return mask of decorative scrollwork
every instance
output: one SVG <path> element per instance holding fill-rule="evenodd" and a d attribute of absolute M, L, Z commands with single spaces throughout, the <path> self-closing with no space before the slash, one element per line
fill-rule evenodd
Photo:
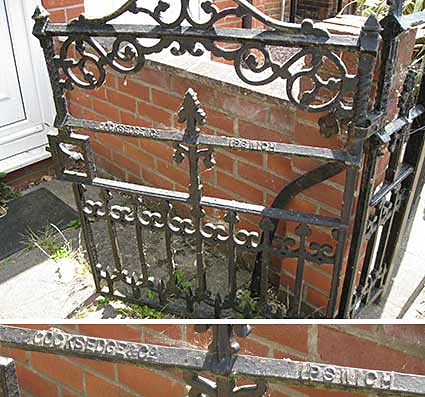
<path fill-rule="evenodd" d="M 63 44 L 57 64 L 62 67 L 66 77 L 64 88 L 71 88 L 74 84 L 81 88 L 92 89 L 99 87 L 104 83 L 106 76 L 105 66 L 107 65 L 117 72 L 126 74 L 139 71 L 144 67 L 146 55 L 158 53 L 171 46 L 171 54 L 178 56 L 188 53 L 194 56 L 202 56 L 206 50 L 217 56 L 233 62 L 236 73 L 241 80 L 250 85 L 260 86 L 268 84 L 280 78 L 287 80 L 286 92 L 289 98 L 296 106 L 311 112 L 322 112 L 330 110 L 339 110 L 338 118 L 342 118 L 352 109 L 342 103 L 342 98 L 347 91 L 351 91 L 355 85 L 352 81 L 354 77 L 348 76 L 345 66 L 340 57 L 330 50 L 322 46 L 304 48 L 282 65 L 272 60 L 269 47 L 264 42 L 240 42 L 236 49 L 225 49 L 209 37 L 192 37 L 183 35 L 174 37 L 164 35 L 152 46 L 143 45 L 136 35 L 131 33 L 126 34 L 117 32 L 109 52 L 94 38 L 84 34 L 70 36 Z M 266 16 L 246 0 L 234 0 L 236 6 L 221 10 L 210 1 L 202 1 L 201 6 L 204 16 L 202 21 L 197 21 L 193 18 L 190 6 L 190 0 L 180 0 L 180 8 L 178 16 L 171 22 L 167 20 L 167 13 L 178 4 L 168 1 L 158 0 L 156 6 L 152 9 L 137 5 L 137 0 L 129 0 L 115 12 L 103 18 L 89 19 L 83 16 L 73 21 L 72 25 L 84 26 L 103 25 L 126 12 L 146 14 L 161 29 L 177 29 L 188 23 L 193 28 L 199 30 L 212 30 L 215 23 L 229 16 L 255 18 L 268 27 L 280 32 L 288 32 L 304 36 L 315 36 L 319 38 L 328 38 L 329 34 L 324 29 L 319 29 L 309 20 L 304 21 L 301 25 L 284 23 Z M 336 75 L 325 80 L 318 72 L 326 64 L 333 63 Z M 301 80 L 309 78 L 313 87 L 309 92 L 299 88 Z M 330 98 L 323 99 L 321 94 L 325 89 L 333 93 Z M 77 55 L 75 60 L 71 55 L 71 46 L 75 46 Z M 311 65 L 300 68 L 301 64 L 311 58 Z M 202 125 L 202 114 L 197 122 Z M 292 67 L 298 70 L 292 72 Z M 301 91 L 299 95 L 294 94 Z"/>
<path fill-rule="evenodd" d="M 83 212 L 89 217 L 98 218 L 102 218 L 106 216 L 106 212 L 104 207 L 104 203 L 101 201 L 86 200 L 84 204 L 83 205 Z"/>
<path fill-rule="evenodd" d="M 131 208 L 117 205 L 112 205 L 110 209 L 110 215 L 113 220 L 118 222 L 125 223 L 133 223 L 135 219 L 134 213 L 132 209 Z"/>
<path fill-rule="evenodd" d="M 232 50 L 226 50 L 210 40 L 199 38 L 200 39 L 182 40 L 176 39 L 179 47 L 172 47 L 172 55 L 181 55 L 187 52 L 195 56 L 203 55 L 203 50 L 196 45 L 201 45 L 216 56 L 224 58 L 233 62 L 236 74 L 246 84 L 257 86 L 266 85 L 280 78 L 287 80 L 286 89 L 287 95 L 291 102 L 304 110 L 311 112 L 322 112 L 336 110 L 338 118 L 348 117 L 352 109 L 343 102 L 344 95 L 353 90 L 355 77 L 347 74 L 346 68 L 341 58 L 331 51 L 322 47 L 316 48 L 305 48 L 294 55 L 282 65 L 271 59 L 270 50 L 264 44 L 256 43 L 242 43 L 239 48 Z M 166 38 L 162 38 L 154 45 L 150 47 L 143 46 L 134 36 L 116 37 L 111 49 L 108 53 L 93 37 L 69 37 L 62 46 L 59 62 L 67 79 L 64 84 L 69 88 L 74 84 L 81 88 L 90 89 L 98 88 L 104 83 L 106 76 L 105 65 L 109 66 L 117 72 L 125 74 L 136 72 L 142 69 L 145 63 L 145 56 L 162 50 L 170 46 L 172 41 Z M 195 101 L 193 119 L 197 125 L 205 125 L 205 113 Z M 327 69 L 332 64 L 334 69 L 333 76 L 326 79 L 322 77 L 320 70 L 326 65 Z M 179 121 L 184 123 L 187 112 L 193 111 L 185 103 L 179 114 Z M 194 140 L 198 131 L 197 127 L 188 126 L 188 131 L 193 131 L 187 138 L 189 143 Z M 77 51 L 77 60 L 68 55 L 73 44 Z M 310 90 L 303 89 L 303 82 L 308 79 L 312 87 Z M 323 98 L 323 89 L 332 94 Z"/>
<path fill-rule="evenodd" d="M 206 223 L 201 229 L 201 233 L 204 239 L 211 239 L 216 242 L 225 242 L 229 239 L 229 235 L 226 229 L 223 225 L 216 225 L 212 223 Z"/>
<path fill-rule="evenodd" d="M 260 236 L 258 232 L 250 232 L 246 230 L 242 229 L 235 232 L 234 239 L 235 244 L 239 246 L 240 247 L 246 247 L 244 248 L 254 249 L 258 247 L 260 243 Z"/>
<path fill-rule="evenodd" d="M 168 223 L 167 223 L 169 228 L 173 233 L 190 236 L 194 234 L 196 231 L 196 229 L 193 223 L 192 219 L 187 218 L 183 218 L 176 216 L 171 216 L 169 213 L 168 219 Z"/>
<path fill-rule="evenodd" d="M 313 263 L 322 264 L 334 263 L 335 256 L 334 255 L 334 247 L 329 244 L 321 244 L 317 242 L 311 242 L 307 244 L 307 238 L 311 236 L 311 228 L 305 224 L 301 224 L 296 229 L 296 234 L 301 238 L 298 245 L 296 239 L 289 237 L 284 238 L 280 237 L 274 237 L 274 247 L 275 245 L 274 253 L 283 258 L 297 258 L 301 257 Z M 302 242 L 303 242 L 305 246 L 301 246 Z M 334 237 L 335 239 L 335 234 L 333 232 Z"/>
<path fill-rule="evenodd" d="M 279 237 L 275 237 L 274 240 L 275 244 L 279 247 L 276 251 L 277 254 L 282 257 L 295 257 L 297 250 L 293 247 L 296 247 L 296 241 L 295 239 L 291 237 L 283 238 Z"/>
<path fill-rule="evenodd" d="M 171 41 L 165 38 L 160 39 L 156 44 L 150 47 L 143 46 L 137 38 L 130 35 L 116 37 L 109 52 L 96 40 L 92 37 L 86 36 L 71 36 L 63 43 L 58 61 L 67 79 L 64 83 L 65 88 L 72 88 L 73 84 L 85 89 L 92 89 L 100 87 L 105 81 L 106 75 L 105 66 L 107 65 L 117 72 L 125 74 L 137 72 L 142 69 L 145 63 L 145 56 L 154 53 L 159 52 L 170 45 Z M 72 47 L 76 47 L 77 59 L 70 57 Z"/>
<path fill-rule="evenodd" d="M 84 156 L 79 152 L 72 149 L 74 149 L 74 145 L 72 145 L 64 143 L 59 143 L 59 147 L 63 154 L 69 158 L 70 159 L 76 162 L 84 161 Z"/>
<path fill-rule="evenodd" d="M 318 264 L 333 263 L 335 258 L 334 253 L 334 247 L 329 244 L 322 244 L 315 242 L 309 243 L 310 252 L 307 252 L 306 257 L 307 260 Z"/>
<path fill-rule="evenodd" d="M 164 218 L 164 215 L 156 211 L 144 210 L 139 213 L 138 221 L 144 226 L 153 229 L 161 229 L 165 227 L 166 222 Z"/>
<path fill-rule="evenodd" d="M 253 385 L 248 385 L 236 387 L 234 379 L 224 380 L 215 382 L 208 379 L 192 373 L 186 373 L 184 379 L 190 387 L 189 397 L 197 397 L 202 396 L 215 397 L 223 395 L 227 397 L 259 397 L 264 396 L 267 390 L 267 385 L 265 381 L 261 381 L 257 384 Z"/>

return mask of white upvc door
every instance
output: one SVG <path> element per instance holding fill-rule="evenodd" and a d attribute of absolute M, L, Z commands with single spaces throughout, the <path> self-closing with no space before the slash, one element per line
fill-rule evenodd
<path fill-rule="evenodd" d="M 31 33 L 33 24 L 31 16 L 37 2 L 36 0 L 0 0 L 0 172 L 10 172 L 49 157 L 49 153 L 45 149 L 47 141 L 46 134 L 49 129 L 48 125 L 52 125 L 54 115 L 52 95 L 42 52 L 38 41 Z"/>

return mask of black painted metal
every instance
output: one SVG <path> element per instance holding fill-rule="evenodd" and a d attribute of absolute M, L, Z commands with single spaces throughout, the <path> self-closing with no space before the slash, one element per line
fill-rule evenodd
<path fill-rule="evenodd" d="M 252 17 L 253 16 L 249 15 L 242 18 L 242 28 L 251 29 L 252 27 Z M 248 0 L 248 3 L 253 4 L 253 0 Z"/>
<path fill-rule="evenodd" d="M 252 328 L 247 325 L 222 325 L 195 325 L 195 331 L 203 333 L 212 330 L 212 336 L 208 351 L 188 348 L 170 347 L 69 334 L 57 329 L 47 330 L 37 330 L 4 326 L 0 326 L 0 345 L 25 350 L 142 366 L 150 369 L 173 370 L 183 370 L 183 377 L 189 389 L 189 396 L 228 397 L 234 396 L 249 397 L 259 397 L 267 395 L 269 384 L 281 383 L 310 388 L 369 393 L 392 396 L 425 396 L 425 377 L 413 374 L 347 367 L 309 362 L 294 361 L 289 359 L 277 359 L 239 354 L 239 345 L 236 337 L 248 337 Z M 236 386 L 239 380 L 248 380 L 251 384 L 243 386 Z"/>
<path fill-rule="evenodd" d="M 399 115 L 397 119 L 387 124 L 381 123 L 380 131 L 369 138 L 363 168 L 364 168 L 353 234 L 357 237 L 352 240 L 342 297 L 340 317 L 353 317 L 359 315 L 362 309 L 373 302 L 377 302 L 387 294 L 395 264 L 399 260 L 400 248 L 403 241 L 408 217 L 415 196 L 420 188 L 420 176 L 423 165 L 424 136 L 419 126 L 423 126 L 424 97 L 417 93 L 415 86 L 417 82 L 418 70 L 412 67 L 407 74 L 402 94 L 399 99 Z M 390 13 L 383 21 L 383 46 L 381 70 L 381 78 L 378 85 L 378 95 L 375 107 L 375 114 L 386 114 L 390 94 L 394 83 L 393 79 L 399 47 L 400 35 L 422 18 L 421 13 L 408 17 L 409 23 L 403 24 L 401 13 L 403 0 L 392 1 Z M 383 183 L 374 192 L 375 180 L 377 176 L 377 161 L 387 148 L 391 154 Z M 361 256 L 364 239 L 368 241 L 363 259 Z"/>
<path fill-rule="evenodd" d="M 290 9 L 289 22 L 293 23 L 295 22 L 297 6 L 298 0 L 290 0 Z"/>
<path fill-rule="evenodd" d="M 74 191 L 80 214 L 88 256 L 98 292 L 119 296 L 117 286 L 123 287 L 129 300 L 181 312 L 177 301 L 185 303 L 185 316 L 228 316 L 235 311 L 247 316 L 283 317 L 282 307 L 270 304 L 268 297 L 270 265 L 273 257 L 297 259 L 298 264 L 295 289 L 287 315 L 301 316 L 303 296 L 303 271 L 306 261 L 319 266 L 325 263 L 334 266 L 326 317 L 335 317 L 338 310 L 338 290 L 341 278 L 345 277 L 342 310 L 344 317 L 351 312 L 348 304 L 354 288 L 354 275 L 358 267 L 359 247 L 353 245 L 347 275 L 341 274 L 359 171 L 364 152 L 367 158 L 361 193 L 365 204 L 372 199 L 367 173 L 373 178 L 373 167 L 382 141 L 392 139 L 424 111 L 420 106 L 400 114 L 399 120 L 385 126 L 383 122 L 393 69 L 396 35 L 391 27 L 401 18 L 393 13 L 385 21 L 383 78 L 380 84 L 382 94 L 375 104 L 375 112 L 369 111 L 373 73 L 379 48 L 381 27 L 374 15 L 367 19 L 359 37 L 331 34 L 308 20 L 300 24 L 286 23 L 267 17 L 246 0 L 234 0 L 235 6 L 220 10 L 208 0 L 201 5 L 208 18 L 198 22 L 191 17 L 188 0 L 181 0 L 181 13 L 173 22 L 163 21 L 169 6 L 162 0 L 153 11 L 137 6 L 136 0 L 129 0 L 120 9 L 108 16 L 91 20 L 81 16 L 67 25 L 51 23 L 46 13 L 38 7 L 34 15 L 34 33 L 43 48 L 54 94 L 57 114 L 55 122 L 59 134 L 48 137 L 58 177 L 74 183 Z M 346 147 L 339 150 L 267 141 L 206 135 L 201 132 L 207 118 L 195 92 L 188 88 L 178 115 L 183 130 L 150 128 L 75 118 L 68 112 L 65 91 L 77 87 L 90 90 L 101 86 L 105 80 L 108 67 L 119 73 L 126 74 L 139 71 L 144 67 L 147 55 L 168 49 L 174 57 L 187 53 L 196 57 L 208 51 L 233 63 L 236 73 L 243 82 L 252 85 L 264 85 L 279 79 L 285 80 L 288 99 L 297 108 L 310 112 L 327 112 L 320 120 L 321 133 L 327 137 L 340 133 L 348 137 Z M 324 161 L 323 165 L 284 187 L 270 207 L 204 196 L 199 166 L 215 167 L 213 152 L 218 147 L 233 150 L 312 158 Z M 119 136 L 128 136 L 173 144 L 175 151 L 174 160 L 178 165 L 187 160 L 190 180 L 187 193 L 103 179 L 97 176 L 88 136 L 76 134 L 76 130 L 88 130 Z M 299 193 L 346 170 L 346 175 L 341 216 L 334 218 L 285 210 L 289 201 Z M 228 284 L 223 293 L 212 294 L 208 287 L 205 264 L 205 245 L 212 242 L 220 245 L 227 254 Z M 174 257 L 171 243 L 177 234 L 195 240 L 196 288 L 184 287 L 178 275 L 179 266 Z M 146 254 L 145 229 L 164 232 L 168 274 L 166 278 L 153 278 Z M 257 256 L 251 287 L 256 305 L 242 304 L 237 279 L 237 255 L 242 252 L 252 253 Z M 117 228 L 117 223 L 134 228 L 137 240 L 139 271 L 130 274 L 121 256 Z M 91 224 L 96 221 L 105 221 L 112 249 L 113 266 L 107 266 L 99 260 Z M 265 29 L 239 29 L 221 28 L 215 24 L 229 16 L 260 21 Z M 126 12 L 149 15 L 155 25 L 112 25 L 110 21 Z M 299 47 L 300 51 L 283 64 L 276 63 L 270 53 L 270 46 Z M 368 207 L 360 201 L 355 227 L 359 237 L 366 233 Z M 309 240 L 315 227 L 328 228 L 334 240 L 325 245 Z M 239 230 L 238 223 L 243 213 L 259 216 L 258 230 Z M 342 53 L 356 53 L 359 61 L 357 75 L 348 74 Z M 296 223 L 295 235 L 275 236 L 279 221 Z M 388 178 L 387 191 L 407 179 L 414 171 L 403 167 L 403 173 Z M 87 199 L 85 184 L 100 189 L 100 200 Z M 205 211 L 209 208 L 224 211 L 223 219 L 207 220 Z M 185 219 L 176 214 L 180 204 L 191 206 L 191 216 Z M 326 64 L 333 64 L 334 76 L 323 78 L 320 69 Z M 216 42 L 239 43 L 238 49 L 223 49 Z M 156 44 L 149 47 L 141 44 L 140 38 L 157 38 Z M 307 76 L 315 86 L 308 90 L 299 83 Z M 81 161 L 78 171 L 69 166 L 69 159 Z M 109 50 L 97 37 L 112 39 Z M 117 205 L 114 200 L 125 194 L 127 203 Z M 323 88 L 332 94 L 326 100 L 321 93 Z M 55 38 L 64 37 L 55 48 Z M 385 213 L 387 206 L 382 204 L 381 212 Z M 69 144 L 77 148 L 70 151 Z M 151 200 L 158 204 L 152 208 Z"/>

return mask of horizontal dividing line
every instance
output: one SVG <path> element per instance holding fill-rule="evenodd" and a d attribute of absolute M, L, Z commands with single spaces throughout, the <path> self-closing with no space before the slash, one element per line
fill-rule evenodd
<path fill-rule="evenodd" d="M 341 223 L 340 219 L 318 215 L 274 208 L 260 205 L 204 196 L 200 201 L 201 206 L 223 210 L 232 211 L 287 221 L 302 223 L 333 228 L 345 228 L 346 226 Z M 138 185 L 126 182 L 117 181 L 95 177 L 92 182 L 83 180 L 82 183 L 96 187 L 140 195 L 153 198 L 185 203 L 191 205 L 195 204 L 190 198 L 188 193 Z M 66 174 L 62 179 L 67 180 Z M 73 183 L 76 180 L 72 179 Z"/>
<path fill-rule="evenodd" d="M 298 47 L 314 47 L 319 45 L 330 49 L 334 49 L 350 51 L 359 51 L 359 40 L 358 36 L 348 35 L 336 35 L 330 34 L 330 38 L 309 35 L 257 29 L 227 28 L 218 28 L 201 30 L 191 27 L 186 27 L 182 26 L 174 28 L 167 28 L 156 25 L 126 24 L 103 24 L 99 25 L 87 23 L 85 25 L 73 24 L 54 23 L 48 22 L 44 31 L 48 35 L 57 36 L 86 35 L 92 37 L 116 37 L 122 35 L 130 35 L 135 38 L 153 38 L 157 39 L 164 38 L 176 39 L 183 38 L 189 39 L 228 42 L 234 43 L 255 42 L 275 46 Z"/>
<path fill-rule="evenodd" d="M 232 378 L 239 377 L 274 383 L 278 382 L 306 387 L 340 390 L 353 390 L 398 396 L 417 396 L 425 394 L 425 376 L 388 371 L 364 369 L 327 364 L 235 354 L 219 360 L 216 354 L 211 354 L 204 350 L 164 346 L 71 334 L 60 331 L 49 331 L 5 326 L 1 325 L 0 330 L 0 343 L 4 346 L 31 351 L 35 351 L 64 356 L 71 356 L 89 359 L 137 365 L 147 368 L 192 370 L 197 373 L 205 373 Z"/>
<path fill-rule="evenodd" d="M 370 206 L 374 207 L 381 202 L 384 197 L 398 186 L 409 176 L 414 172 L 414 167 L 404 164 L 401 167 L 399 172 L 394 182 L 384 184 L 380 190 L 373 196 L 370 202 Z"/>
<path fill-rule="evenodd" d="M 190 144 L 229 148 L 233 150 L 246 151 L 254 151 L 266 153 L 319 159 L 342 162 L 349 166 L 357 166 L 358 163 L 347 151 L 334 149 L 314 147 L 294 144 L 287 144 L 278 142 L 264 141 L 233 137 L 206 135 L 198 135 Z M 98 132 L 122 136 L 136 137 L 155 140 L 175 142 L 185 144 L 189 144 L 186 140 L 184 132 L 179 130 L 159 129 L 135 126 L 112 122 L 113 121 L 101 122 L 77 118 L 69 115 L 62 126 L 68 128 L 86 129 Z"/>

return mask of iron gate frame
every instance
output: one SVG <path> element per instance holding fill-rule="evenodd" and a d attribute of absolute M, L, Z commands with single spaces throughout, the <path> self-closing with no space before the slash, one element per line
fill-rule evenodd
<path fill-rule="evenodd" d="M 365 156 L 357 209 L 353 227 L 353 234 L 362 237 L 352 240 L 347 263 L 347 271 L 344 282 L 339 317 L 348 318 L 359 316 L 364 308 L 385 298 L 388 294 L 393 272 L 400 260 L 401 248 L 406 236 L 408 222 L 417 192 L 422 189 L 421 174 L 425 164 L 425 85 L 424 70 L 415 70 L 409 65 L 398 105 L 399 113 L 396 119 L 391 121 L 381 120 L 379 130 L 366 141 Z M 370 118 L 381 117 L 387 114 L 389 99 L 394 82 L 394 75 L 402 34 L 425 23 L 425 11 L 409 15 L 402 14 L 404 0 L 392 1 L 389 13 L 381 22 L 383 43 L 382 60 L 380 67 L 381 77 L 378 82 L 377 98 Z M 377 173 L 377 162 L 386 146 L 391 154 L 383 185 L 376 189 L 375 184 Z M 362 261 L 361 254 L 363 238 L 368 241 L 365 257 Z M 415 91 L 416 79 L 420 75 L 419 88 Z M 355 276 L 360 272 L 360 280 Z M 382 234 L 378 235 L 381 227 Z"/>
<path fill-rule="evenodd" d="M 0 325 L 0 346 L 52 354 L 142 366 L 148 369 L 183 370 L 183 379 L 190 388 L 189 396 L 196 397 L 203 395 L 219 397 L 260 397 L 266 395 L 269 383 L 281 383 L 312 388 L 349 391 L 372 392 L 390 396 L 425 396 L 425 376 L 404 373 L 347 367 L 330 364 L 307 362 L 239 354 L 238 337 L 248 337 L 252 329 L 249 325 L 224 325 L 194 325 L 195 332 L 202 333 L 212 330 L 212 338 L 207 350 L 177 347 L 172 347 L 71 334 L 56 329 L 42 330 L 13 327 Z M 252 379 L 253 384 L 239 387 L 235 384 L 238 379 Z M 19 393 L 10 396 L 19 397 Z"/>
<path fill-rule="evenodd" d="M 35 23 L 33 33 L 39 40 L 44 53 L 53 91 L 57 116 L 54 123 L 59 134 L 49 136 L 49 143 L 58 178 L 72 183 L 79 212 L 90 265 L 94 278 L 97 292 L 114 295 L 114 282 L 123 282 L 132 289 L 132 300 L 160 308 L 172 295 L 185 300 L 187 312 L 194 314 L 196 304 L 202 302 L 214 309 L 214 317 L 221 317 L 223 310 L 231 308 L 247 316 L 281 317 L 282 313 L 267 303 L 268 276 L 271 254 L 279 254 L 281 258 L 295 257 L 298 262 L 295 289 L 289 315 L 300 316 L 302 299 L 304 264 L 307 259 L 317 263 L 332 263 L 333 269 L 326 317 L 349 316 L 350 309 L 338 307 L 338 290 L 358 176 L 364 153 L 370 155 L 370 141 L 385 131 L 386 104 L 391 86 L 391 56 L 382 65 L 385 72 L 380 84 L 384 89 L 374 112 L 369 112 L 368 107 L 377 55 L 381 41 L 381 27 L 374 15 L 367 19 L 359 36 L 331 34 L 308 19 L 301 24 L 286 23 L 267 17 L 246 0 L 234 0 L 236 7 L 220 10 L 209 1 L 203 2 L 203 8 L 210 18 L 206 23 L 192 20 L 188 0 L 181 0 L 181 13 L 174 22 L 164 22 L 161 18 L 169 4 L 161 0 L 153 11 L 137 6 L 136 0 L 128 0 L 120 9 L 103 18 L 89 19 L 83 16 L 67 24 L 52 23 L 45 11 L 38 7 L 33 16 Z M 105 83 L 106 65 L 123 74 L 142 70 L 146 55 L 171 47 L 171 53 L 176 56 L 186 53 L 196 56 L 201 55 L 200 45 L 213 54 L 233 62 L 236 72 L 242 81 L 252 85 L 262 85 L 280 78 L 287 80 L 287 94 L 292 105 L 309 112 L 329 111 L 320 121 L 321 132 L 326 136 L 335 135 L 339 120 L 351 120 L 346 148 L 340 150 L 275 142 L 201 135 L 200 127 L 205 123 L 205 114 L 195 92 L 189 88 L 179 113 L 179 121 L 187 125 L 184 131 L 141 127 L 112 122 L 101 122 L 76 118 L 69 113 L 65 93 L 75 85 L 84 89 L 94 89 Z M 326 161 L 323 165 L 297 179 L 284 188 L 270 207 L 226 200 L 204 196 L 199 175 L 199 162 L 202 158 L 207 168 L 214 166 L 212 154 L 214 147 L 314 158 Z M 108 134 L 171 142 L 175 148 L 175 160 L 179 163 L 188 157 L 190 178 L 189 193 L 184 193 L 98 178 L 88 136 L 75 134 L 79 128 Z M 341 217 L 334 218 L 285 210 L 289 200 L 304 190 L 336 175 L 346 169 Z M 211 296 L 207 289 L 203 261 L 203 244 L 208 239 L 229 243 L 229 292 L 227 296 Z M 176 278 L 176 269 L 170 246 L 171 234 L 196 235 L 197 290 L 182 291 Z M 166 241 L 169 280 L 150 281 L 144 260 L 142 228 L 146 226 L 164 228 Z M 248 306 L 242 308 L 236 296 L 235 281 L 235 250 L 243 246 L 258 253 L 250 291 L 258 297 L 258 306 L 254 311 Z M 114 222 L 135 224 L 141 270 L 140 274 L 127 275 L 120 262 Z M 111 272 L 99 265 L 90 222 L 95 218 L 106 218 L 113 251 L 116 269 Z M 260 225 L 262 233 L 255 247 L 252 243 L 249 230 L 240 230 L 246 240 L 241 243 L 235 231 L 239 213 L 255 214 L 262 217 Z M 280 220 L 300 222 L 298 229 L 299 246 L 293 250 L 294 239 L 280 239 L 280 249 L 273 247 L 277 225 Z M 230 15 L 243 19 L 253 18 L 264 24 L 267 29 L 239 29 L 215 27 L 215 23 Z M 351 246 L 349 273 L 345 275 L 342 303 L 345 307 L 352 297 L 355 270 L 358 265 L 357 248 Z M 225 221 L 229 227 L 229 232 L 214 224 L 202 225 L 203 206 L 228 210 Z M 148 14 L 157 25 L 113 25 L 108 22 L 127 12 Z M 300 47 L 302 51 L 283 65 L 278 66 L 271 60 L 268 46 Z M 311 230 L 309 225 L 318 225 L 334 229 L 335 247 L 330 246 L 308 241 Z M 143 222 L 139 216 L 139 199 L 152 196 L 166 203 L 165 209 L 156 213 L 143 213 L 148 219 Z M 127 192 L 134 198 L 132 208 L 110 208 L 111 191 Z M 170 216 L 170 201 L 187 203 L 192 206 L 193 220 Z M 300 98 L 293 95 L 294 84 L 305 74 L 314 79 L 315 87 Z M 357 75 L 348 74 L 343 59 L 336 54 L 343 51 L 356 53 L 359 59 Z M 325 58 L 334 63 L 340 74 L 339 79 L 321 80 L 318 74 Z M 85 184 L 102 189 L 103 202 L 89 202 L 85 200 Z M 315 60 L 312 68 L 291 73 L 289 67 L 308 54 Z M 248 80 L 243 71 L 242 63 L 254 74 L 271 68 L 271 77 L 258 81 Z M 336 89 L 335 97 L 321 105 L 314 105 L 323 86 Z M 83 157 L 84 172 L 68 171 L 65 159 Z M 160 303 L 141 297 L 141 288 L 148 288 L 157 294 Z M 239 50 L 225 51 L 216 45 L 216 41 L 240 44 Z M 97 37 L 113 38 L 114 42 L 109 52 L 96 41 Z M 160 40 L 150 48 L 140 44 L 140 37 Z M 395 18 L 403 0 L 396 0 L 388 18 Z M 413 26 L 425 18 L 421 15 L 415 19 L 403 19 L 404 26 Z M 259 51 L 264 58 L 264 65 L 257 65 L 251 51 Z M 394 134 L 406 119 L 403 114 L 387 135 Z M 343 96 L 351 92 L 355 95 L 352 106 L 345 104 Z M 66 37 L 57 54 L 54 39 L 58 37 Z M 73 45 L 80 58 L 76 60 L 68 56 L 68 51 Z M 72 144 L 79 148 L 80 154 L 67 149 L 63 145 Z M 97 76 L 86 67 L 90 61 L 97 70 Z M 84 78 L 77 78 L 72 68 L 79 68 Z M 362 216 L 357 216 L 355 227 L 363 226 Z M 126 51 L 120 52 L 121 45 L 126 43 Z M 121 65 L 131 61 L 133 65 L 129 67 Z M 191 26 L 181 26 L 185 20 Z M 92 52 L 86 51 L 86 46 L 92 47 Z M 106 282 L 106 292 L 100 286 Z M 358 212 L 364 215 L 360 204 Z"/>

